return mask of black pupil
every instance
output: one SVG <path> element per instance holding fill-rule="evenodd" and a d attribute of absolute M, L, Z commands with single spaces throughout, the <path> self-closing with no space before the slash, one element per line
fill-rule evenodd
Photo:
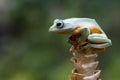
<path fill-rule="evenodd" d="M 60 26 L 61 26 L 62 22 L 61 24 L 60 22 L 55 25 Z"/>

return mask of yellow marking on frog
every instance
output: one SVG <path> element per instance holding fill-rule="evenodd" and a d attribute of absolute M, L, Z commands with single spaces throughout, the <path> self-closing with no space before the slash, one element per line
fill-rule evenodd
<path fill-rule="evenodd" d="M 102 31 L 99 31 L 101 30 L 96 27 L 90 27 L 91 34 L 95 33 L 102 34 Z"/>

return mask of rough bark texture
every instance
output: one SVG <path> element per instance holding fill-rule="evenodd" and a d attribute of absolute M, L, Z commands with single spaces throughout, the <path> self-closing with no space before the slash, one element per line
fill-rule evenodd
<path fill-rule="evenodd" d="M 100 79 L 99 78 L 101 70 L 96 70 L 96 66 L 97 67 L 99 62 L 97 61 L 96 60 L 97 55 L 98 57 L 98 52 L 104 51 L 104 48 L 100 49 L 93 48 L 87 49 L 83 49 L 79 47 L 81 47 L 88 43 L 87 41 L 83 41 L 82 43 L 78 44 L 77 43 L 77 36 L 73 36 L 69 38 L 70 40 L 68 41 L 72 44 L 72 48 L 71 46 L 70 51 L 73 55 L 72 59 L 71 57 L 71 62 L 73 63 L 74 67 L 73 71 L 72 69 L 72 74 L 70 76 L 70 80 L 102 80 Z"/>

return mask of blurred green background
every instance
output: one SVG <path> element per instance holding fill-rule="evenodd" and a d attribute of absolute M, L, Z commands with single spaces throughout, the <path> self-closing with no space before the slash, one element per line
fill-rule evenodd
<path fill-rule="evenodd" d="M 107 48 L 105 52 L 101 53 L 100 54 L 98 58 L 100 62 L 99 66 L 98 68 L 102 70 L 101 77 L 104 80 L 120 80 L 120 46 L 119 48 L 120 34 L 120 0 L 0 0 L 0 80 L 66 80 L 70 79 L 68 77 L 71 73 L 71 71 L 73 67 L 70 61 L 69 61 L 72 56 L 69 52 L 70 45 L 67 42 L 67 38 L 68 36 L 53 34 L 48 32 L 49 27 L 53 24 L 53 20 L 57 18 L 66 19 L 64 18 L 77 17 L 85 17 L 94 18 L 99 23 L 102 28 L 106 33 L 111 40 L 112 40 L 113 44 L 112 46 Z"/>

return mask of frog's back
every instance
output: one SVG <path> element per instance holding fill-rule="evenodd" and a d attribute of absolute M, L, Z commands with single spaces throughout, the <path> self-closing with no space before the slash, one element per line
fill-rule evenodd
<path fill-rule="evenodd" d="M 100 31 L 104 33 L 102 29 L 100 27 L 95 20 L 96 19 L 86 18 L 71 18 L 63 20 L 67 23 L 70 23 L 74 26 L 80 26 L 89 27 L 87 28 L 91 27 L 95 27 L 99 29 L 100 30 L 102 30 Z"/>

